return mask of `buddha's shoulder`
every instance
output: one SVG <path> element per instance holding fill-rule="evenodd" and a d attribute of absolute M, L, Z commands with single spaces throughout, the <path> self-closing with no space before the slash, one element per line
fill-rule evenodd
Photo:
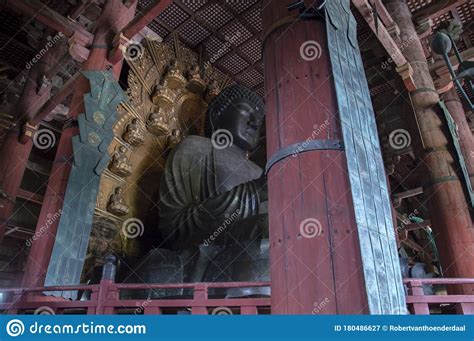
<path fill-rule="evenodd" d="M 211 150 L 212 146 L 211 140 L 209 138 L 193 135 L 189 135 L 182 140 L 175 148 L 177 153 L 195 153 L 198 151 L 202 152 L 206 151 L 207 152 Z"/>
<path fill-rule="evenodd" d="M 180 145 L 182 145 L 186 147 L 195 146 L 212 146 L 211 139 L 210 139 L 206 137 L 194 135 L 190 135 L 186 137 L 181 141 Z"/>

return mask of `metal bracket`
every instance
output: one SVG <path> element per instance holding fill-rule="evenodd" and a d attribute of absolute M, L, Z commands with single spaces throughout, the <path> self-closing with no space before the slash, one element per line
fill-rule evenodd
<path fill-rule="evenodd" d="M 291 10 L 298 9 L 299 11 L 299 18 L 304 20 L 305 19 L 310 19 L 308 20 L 314 19 L 318 20 L 320 19 L 324 19 L 324 11 L 322 10 L 325 5 L 327 0 L 322 1 L 322 3 L 316 8 L 311 8 L 307 9 L 303 0 L 299 0 L 287 6 L 288 11 L 293 11 Z"/>
<path fill-rule="evenodd" d="M 309 141 L 305 141 L 296 143 L 283 148 L 274 153 L 269 159 L 266 165 L 266 171 L 267 175 L 272 166 L 276 163 L 290 156 L 295 156 L 300 153 L 316 150 L 339 150 L 343 151 L 344 149 L 342 141 L 338 140 L 313 140 Z"/>

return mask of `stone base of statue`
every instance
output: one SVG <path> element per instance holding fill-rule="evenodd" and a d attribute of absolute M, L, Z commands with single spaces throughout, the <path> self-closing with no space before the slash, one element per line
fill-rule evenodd
<path fill-rule="evenodd" d="M 182 251 L 174 251 L 158 248 L 150 251 L 139 264 L 135 272 L 136 276 L 130 278 L 128 282 L 139 283 L 158 283 L 162 284 L 173 283 L 222 282 L 246 282 L 269 281 L 269 244 L 268 239 L 250 241 L 244 241 L 225 247 L 211 244 L 207 245 L 202 244 L 198 247 Z M 209 297 L 235 298 L 240 297 L 257 297 L 270 296 L 270 287 L 251 287 L 249 288 L 209 289 Z M 147 298 L 154 299 L 158 298 L 187 297 L 192 297 L 192 289 L 150 289 L 132 293 L 123 292 L 124 298 L 142 299 Z"/>

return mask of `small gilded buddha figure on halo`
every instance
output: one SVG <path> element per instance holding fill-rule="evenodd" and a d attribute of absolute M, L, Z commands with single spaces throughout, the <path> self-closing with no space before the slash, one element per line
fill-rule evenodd
<path fill-rule="evenodd" d="M 124 146 L 119 146 L 112 156 L 112 160 L 109 166 L 109 170 L 114 173 L 122 177 L 126 177 L 132 174 L 132 167 L 126 154 L 127 150 Z"/>
<path fill-rule="evenodd" d="M 120 216 L 122 216 L 128 214 L 129 210 L 129 208 L 125 201 L 123 197 L 123 189 L 120 187 L 116 187 L 113 194 L 110 197 L 107 209 L 110 213 Z"/>
<path fill-rule="evenodd" d="M 137 118 L 134 118 L 127 126 L 125 132 L 123 136 L 123 139 L 128 143 L 133 146 L 138 146 L 143 145 L 145 140 L 144 131 L 142 127 L 141 128 L 141 124 Z"/>

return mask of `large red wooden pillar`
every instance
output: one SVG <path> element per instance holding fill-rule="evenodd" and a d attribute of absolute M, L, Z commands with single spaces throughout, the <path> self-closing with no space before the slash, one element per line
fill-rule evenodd
<path fill-rule="evenodd" d="M 456 123 L 459 142 L 470 179 L 472 188 L 474 188 L 474 138 L 469 126 L 463 106 L 455 87 L 453 87 L 443 95 L 444 102 L 454 121 Z"/>
<path fill-rule="evenodd" d="M 49 224 L 48 221 L 50 216 L 59 213 L 62 207 L 73 160 L 72 137 L 78 135 L 79 131 L 76 120 L 78 115 L 84 111 L 83 95 L 89 91 L 89 81 L 82 76 L 76 83 L 76 87 L 69 109 L 69 122 L 65 124 L 59 143 L 43 204 L 38 221 L 36 231 L 37 238 L 33 241 L 26 266 L 22 286 L 31 287 L 43 285 L 55 240 L 59 219 Z M 122 63 L 120 62 L 114 65 L 108 62 L 107 57 L 113 46 L 113 38 L 135 15 L 136 1 L 129 8 L 123 4 L 121 0 L 110 0 L 105 3 L 101 16 L 98 20 L 89 56 L 82 66 L 83 71 L 104 71 L 111 68 L 118 79 Z"/>
<path fill-rule="evenodd" d="M 31 136 L 20 141 L 20 136 L 24 133 L 21 129 L 22 124 L 30 118 L 43 104 L 49 97 L 51 85 L 40 91 L 38 91 L 41 84 L 41 80 L 44 74 L 45 63 L 40 61 L 33 66 L 27 77 L 26 82 L 19 100 L 15 107 L 11 108 L 10 112 L 17 120 L 17 126 L 9 130 L 6 135 L 0 153 L 0 188 L 6 197 L 0 197 L 0 240 L 3 239 L 9 220 L 11 217 L 20 185 L 24 174 L 33 144 Z M 51 61 L 48 54 L 44 59 Z M 33 134 L 32 129 L 28 132 Z"/>
<path fill-rule="evenodd" d="M 439 97 L 431 77 L 422 45 L 417 35 L 412 19 L 412 15 L 406 0 L 386 0 L 385 4 L 388 11 L 400 29 L 400 37 L 410 38 L 411 43 L 406 45 L 402 52 L 413 69 L 413 78 L 417 89 L 410 92 L 414 111 L 416 116 L 423 145 L 414 145 L 415 151 L 421 160 L 420 167 L 424 167 L 424 193 L 430 209 L 432 226 L 440 257 L 445 277 L 460 277 L 470 278 L 474 277 L 474 232 L 468 203 L 459 174 L 458 165 L 450 149 L 450 138 L 447 132 L 447 127 L 439 107 Z M 471 293 L 472 286 L 467 285 L 458 289 L 465 294 Z"/>
<path fill-rule="evenodd" d="M 270 234 L 271 304 L 272 314 L 356 314 L 368 312 L 361 257 L 344 150 L 308 150 L 303 153 L 302 149 L 274 164 L 268 174 Z M 268 159 L 284 148 L 293 144 L 324 140 L 328 143 L 342 138 L 328 49 L 325 22 L 290 19 L 287 7 L 293 0 L 273 0 L 262 3 L 265 39 L 264 48 L 266 119 Z M 306 52 L 313 47 L 314 56 Z"/>
<path fill-rule="evenodd" d="M 0 196 L 0 240 L 3 239 L 10 218 L 13 212 L 13 208 L 15 204 L 15 198 L 16 198 L 31 150 L 32 146 L 32 139 L 28 139 L 25 143 L 20 143 L 19 140 L 21 132 L 17 127 L 9 131 L 6 136 L 0 152 L 0 188 L 3 192 L 4 196 Z"/>

